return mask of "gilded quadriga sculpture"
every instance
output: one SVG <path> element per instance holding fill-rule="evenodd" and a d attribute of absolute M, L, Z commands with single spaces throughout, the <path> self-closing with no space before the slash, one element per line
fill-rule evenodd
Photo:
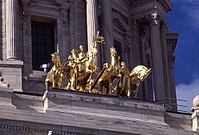
<path fill-rule="evenodd" d="M 63 65 L 61 64 L 59 54 L 55 52 L 55 53 L 51 54 L 52 58 L 53 66 L 51 70 L 47 74 L 45 82 L 46 86 L 46 89 L 53 88 L 64 88 L 67 90 L 74 90 L 78 91 L 95 93 L 104 94 L 124 96 L 130 97 L 137 97 L 137 95 L 140 83 L 149 75 L 151 70 L 146 67 L 142 65 L 137 66 L 130 72 L 128 68 L 126 67 L 125 62 L 120 62 L 120 58 L 117 54 L 115 47 L 110 48 L 110 59 L 111 57 L 110 63 L 104 63 L 103 67 L 99 73 L 97 73 L 96 59 L 97 53 L 97 44 L 105 44 L 103 36 L 99 36 L 99 31 L 96 36 L 93 36 L 93 46 L 88 49 L 88 52 L 84 52 L 83 46 L 81 44 L 78 49 L 80 50 L 72 49 L 71 53 L 68 58 L 67 62 Z M 63 86 L 62 82 L 66 76 L 68 84 L 65 86 Z"/>

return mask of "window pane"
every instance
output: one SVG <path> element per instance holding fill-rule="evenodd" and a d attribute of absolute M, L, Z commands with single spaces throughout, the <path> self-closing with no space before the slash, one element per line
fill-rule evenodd
<path fill-rule="evenodd" d="M 51 59 L 50 54 L 54 52 L 54 24 L 39 22 L 32 21 L 31 28 L 32 26 L 32 59 L 33 69 L 36 70 L 43 70 L 41 69 L 40 69 L 40 65 L 46 63 L 50 63 Z"/>

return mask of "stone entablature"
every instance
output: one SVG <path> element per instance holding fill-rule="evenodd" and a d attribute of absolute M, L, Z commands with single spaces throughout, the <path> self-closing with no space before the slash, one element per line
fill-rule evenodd
<path fill-rule="evenodd" d="M 162 1 L 158 1 L 162 6 L 163 7 L 166 12 L 167 10 L 167 12 L 171 10 L 172 6 L 171 2 L 168 0 L 160 0 Z M 153 1 L 153 2 L 157 0 L 133 0 L 135 1 L 131 1 L 131 4 L 134 6 L 139 6 L 140 4 L 144 4 L 148 2 Z M 126 0 L 125 1 L 125 2 L 130 3 L 130 1 Z"/>

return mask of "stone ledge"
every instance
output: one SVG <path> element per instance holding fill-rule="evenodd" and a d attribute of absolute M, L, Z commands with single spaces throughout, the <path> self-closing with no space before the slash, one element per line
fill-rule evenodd
<path fill-rule="evenodd" d="M 149 110 L 160 111 L 165 112 L 165 107 L 162 106 L 164 105 L 161 105 L 155 102 L 149 101 L 145 101 L 137 99 L 132 99 L 125 97 L 110 95 L 105 95 L 92 93 L 88 93 L 76 91 L 71 90 L 59 89 L 50 89 L 48 92 L 48 98 L 49 100 L 58 99 L 62 100 L 64 99 L 74 101 L 79 101 L 87 103 L 92 102 L 90 103 L 104 104 L 108 105 L 121 106 L 134 108 L 145 109 Z"/>
<path fill-rule="evenodd" d="M 47 104 L 48 101 L 46 97 L 46 94 L 42 95 L 38 94 L 33 94 L 21 92 L 18 92 L 14 91 L 12 95 L 12 101 L 11 99 L 12 104 L 16 106 L 17 109 L 28 110 L 33 110 L 39 112 L 45 112 L 47 108 L 48 105 Z"/>
<path fill-rule="evenodd" d="M 185 113 L 171 112 L 167 111 L 165 115 L 165 123 L 167 123 L 170 127 L 178 129 L 189 130 L 187 131 L 192 131 L 191 124 L 191 114 Z"/>
<path fill-rule="evenodd" d="M 23 65 L 23 61 L 19 60 L 3 60 L 5 61 L 0 61 L 1 68 L 2 67 L 8 67 L 12 68 L 16 67 L 17 68 L 21 68 Z"/>
<path fill-rule="evenodd" d="M 98 94 L 86 93 L 74 91 L 68 91 L 61 89 L 52 89 L 48 91 L 48 105 L 49 107 L 47 111 L 53 111 L 64 112 L 82 114 L 87 114 L 92 115 L 98 117 L 107 117 L 117 118 L 123 120 L 137 120 L 146 121 L 150 123 L 157 123 L 165 125 L 164 118 L 165 109 L 163 106 L 153 102 L 149 102 L 133 99 L 129 99 L 125 97 L 121 97 L 108 95 L 102 95 Z"/>

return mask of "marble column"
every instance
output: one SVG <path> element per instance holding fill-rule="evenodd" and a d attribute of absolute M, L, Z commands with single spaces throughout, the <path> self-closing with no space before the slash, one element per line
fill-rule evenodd
<path fill-rule="evenodd" d="M 148 69 L 151 65 L 150 64 L 150 53 L 149 55 L 151 48 L 149 46 L 148 41 L 149 43 L 148 36 L 149 38 L 148 34 L 149 36 L 148 32 L 144 26 L 142 29 L 142 32 L 140 34 L 140 41 L 142 56 L 141 55 L 142 59 L 142 64 L 148 67 Z M 149 79 L 151 78 L 147 77 L 145 81 L 143 83 L 143 99 L 147 100 L 151 100 L 153 99 L 152 92 L 151 88 L 149 88 Z"/>
<path fill-rule="evenodd" d="M 174 103 L 172 103 L 173 105 L 173 109 L 177 109 L 177 101 L 174 99 L 176 99 L 176 95 L 175 82 L 174 74 L 174 70 L 175 56 L 173 56 L 173 53 L 168 56 L 168 61 L 170 73 L 169 82 L 170 80 L 170 90 L 171 100 L 172 98 Z"/>
<path fill-rule="evenodd" d="M 155 12 L 151 14 L 150 28 L 151 32 L 151 39 L 152 57 L 152 63 L 153 71 L 154 87 L 155 97 L 155 101 L 162 103 L 166 102 L 165 101 L 165 97 L 164 82 L 163 68 L 162 53 L 161 47 L 160 32 L 160 26 L 158 18 L 158 14 L 159 13 Z"/>
<path fill-rule="evenodd" d="M 9 59 L 14 59 L 18 58 L 16 56 L 16 14 L 15 16 L 16 12 L 16 2 L 18 1 L 14 0 L 6 0 L 6 58 Z"/>
<path fill-rule="evenodd" d="M 105 61 L 108 62 L 109 62 L 110 58 L 110 54 L 109 47 L 110 49 L 113 45 L 114 47 L 113 39 L 113 35 L 112 20 L 112 15 L 111 0 L 102 0 L 102 20 L 103 34 L 105 38 L 105 45 L 103 46 L 103 50 L 105 55 L 104 58 L 105 56 Z"/>
<path fill-rule="evenodd" d="M 171 94 L 170 84 L 171 80 L 169 78 L 169 68 L 168 57 L 167 42 L 166 36 L 167 32 L 167 25 L 165 21 L 164 22 L 161 28 L 162 45 L 162 47 L 163 53 L 162 51 L 163 59 L 163 63 L 164 73 L 165 89 L 165 99 L 168 105 L 168 109 L 174 110 L 178 108 L 174 107 L 176 106 L 176 96 L 174 99 Z"/>
<path fill-rule="evenodd" d="M 97 34 L 97 14 L 96 12 L 97 0 L 86 0 L 87 4 L 86 2 L 87 19 L 87 36 L 88 50 L 92 45 L 93 47 L 92 37 Z"/>

